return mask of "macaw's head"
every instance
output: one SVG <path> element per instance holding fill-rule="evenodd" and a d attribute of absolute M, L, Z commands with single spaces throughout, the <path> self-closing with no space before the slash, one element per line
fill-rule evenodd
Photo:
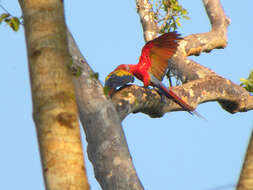
<path fill-rule="evenodd" d="M 105 86 L 109 87 L 110 88 L 117 88 L 123 86 L 128 83 L 133 82 L 134 82 L 134 76 L 129 72 L 125 70 L 121 69 L 117 70 L 115 70 L 108 75 L 105 80 Z"/>
<path fill-rule="evenodd" d="M 111 92 L 114 92 L 116 89 L 125 85 L 128 83 L 130 83 L 134 82 L 134 76 L 129 72 L 124 69 L 119 69 L 117 68 L 122 68 L 122 65 L 121 65 L 118 67 L 106 77 L 105 81 L 105 85 L 104 89 L 105 93 L 111 95 Z M 106 93 L 107 92 L 109 93 Z"/>

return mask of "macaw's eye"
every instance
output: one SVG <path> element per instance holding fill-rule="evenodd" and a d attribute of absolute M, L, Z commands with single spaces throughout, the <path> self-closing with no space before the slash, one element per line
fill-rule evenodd
<path fill-rule="evenodd" d="M 134 82 L 134 77 L 130 72 L 123 70 L 117 70 L 113 72 L 112 72 L 106 77 L 105 82 L 105 86 L 109 87 L 111 89 L 115 89 L 119 87 L 121 87 L 127 84 L 127 83 L 131 83 Z"/>

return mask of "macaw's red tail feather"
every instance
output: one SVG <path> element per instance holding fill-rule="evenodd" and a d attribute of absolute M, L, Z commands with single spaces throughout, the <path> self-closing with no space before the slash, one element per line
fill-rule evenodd
<path fill-rule="evenodd" d="M 207 121 L 207 119 L 195 110 L 193 110 L 192 113 L 196 115 L 198 117 L 206 121 Z"/>
<path fill-rule="evenodd" d="M 153 74 L 149 73 L 150 77 L 151 85 L 155 86 L 155 87 L 159 88 L 166 97 L 171 98 L 178 104 L 187 111 L 191 114 L 193 115 L 194 114 L 200 118 L 206 120 L 205 118 L 196 111 L 195 110 L 195 109 L 184 101 L 171 90 L 166 87 L 163 83 L 156 78 Z"/>
<path fill-rule="evenodd" d="M 160 89 L 165 93 L 163 94 L 169 98 L 174 98 L 172 99 L 187 111 L 189 112 L 193 112 L 194 110 L 195 109 L 186 103 L 172 91 L 163 85 L 162 86 L 161 84 Z"/>
<path fill-rule="evenodd" d="M 191 106 L 184 101 L 172 91 L 163 85 L 161 85 L 159 86 L 162 91 L 163 91 L 164 95 L 168 97 L 169 98 L 173 98 L 173 100 L 183 108 L 190 113 L 190 114 L 195 115 L 202 119 L 207 121 L 207 119 L 200 114 Z"/>

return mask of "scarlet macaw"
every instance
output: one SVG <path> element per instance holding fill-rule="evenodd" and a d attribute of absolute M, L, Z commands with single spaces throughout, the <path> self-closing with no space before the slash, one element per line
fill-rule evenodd
<path fill-rule="evenodd" d="M 122 70 L 128 72 L 128 74 L 123 76 L 125 80 L 119 80 L 118 83 L 113 86 L 114 89 L 119 86 L 120 86 L 132 81 L 131 75 L 133 75 L 143 82 L 144 86 L 147 87 L 150 85 L 158 88 L 166 97 L 171 98 L 177 103 L 190 113 L 193 114 L 193 113 L 202 118 L 204 118 L 200 114 L 195 111 L 193 107 L 188 104 L 179 97 L 170 89 L 169 89 L 161 82 L 165 74 L 168 67 L 168 60 L 173 56 L 177 49 L 179 40 L 182 39 L 178 33 L 174 32 L 168 32 L 153 40 L 146 43 L 142 50 L 142 52 L 138 64 L 122 64 L 117 67 L 114 71 L 110 73 L 106 79 L 106 85 L 111 88 L 113 81 L 111 77 L 113 74 L 115 79 L 122 79 L 123 75 L 120 76 L 117 72 Z"/>

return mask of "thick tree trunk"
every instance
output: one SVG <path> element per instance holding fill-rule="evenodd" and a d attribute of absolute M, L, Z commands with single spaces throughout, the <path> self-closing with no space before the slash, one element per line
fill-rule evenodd
<path fill-rule="evenodd" d="M 247 151 L 244 162 L 240 177 L 239 181 L 237 185 L 237 190 L 252 190 L 253 188 L 253 132 L 251 135 L 251 139 L 250 139 Z"/>
<path fill-rule="evenodd" d="M 134 167 L 132 161 L 121 124 L 119 116 L 112 103 L 109 99 L 107 99 L 103 91 L 103 87 L 82 55 L 69 31 L 68 38 L 70 53 L 73 61 L 72 68 L 73 73 L 82 71 L 80 76 L 74 78 L 74 81 L 79 111 L 80 120 L 85 131 L 88 144 L 88 148 L 87 149 L 89 158 L 93 164 L 95 175 L 103 190 L 143 190 L 143 186 L 139 180 Z"/>
<path fill-rule="evenodd" d="M 78 122 L 77 108 L 73 86 L 70 72 L 68 70 L 67 66 L 71 61 L 68 50 L 67 43 L 66 27 L 64 21 L 63 5 L 62 1 L 56 0 L 47 1 L 35 0 L 19 0 L 23 12 L 25 27 L 26 42 L 27 46 L 33 102 L 33 114 L 38 136 L 46 189 L 62 190 L 66 189 L 77 190 L 85 190 L 89 189 L 88 181 L 86 176 Z"/>

